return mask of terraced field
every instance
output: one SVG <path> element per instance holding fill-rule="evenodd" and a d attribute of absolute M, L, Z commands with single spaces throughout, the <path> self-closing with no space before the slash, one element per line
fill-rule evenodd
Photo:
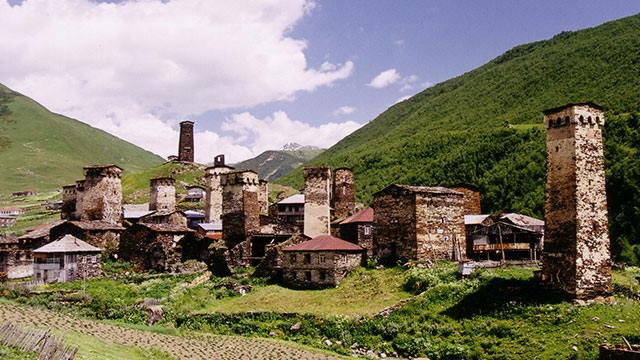
<path fill-rule="evenodd" d="M 0 302 L 0 322 L 10 322 L 29 327 L 49 327 L 65 333 L 96 337 L 106 342 L 121 346 L 139 348 L 149 351 L 155 351 L 168 354 L 177 359 L 331 359 L 335 357 L 305 349 L 284 342 L 228 336 L 198 335 L 193 337 L 174 336 L 139 330 L 88 320 L 73 317 L 50 311 L 4 302 Z M 90 357 L 95 359 L 99 358 L 108 359 L 113 357 L 103 353 Z M 82 358 L 82 347 L 78 356 Z M 114 358 L 125 358 L 118 355 Z"/>

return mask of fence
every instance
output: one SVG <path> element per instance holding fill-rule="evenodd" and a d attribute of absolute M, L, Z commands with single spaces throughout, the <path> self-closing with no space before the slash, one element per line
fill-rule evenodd
<path fill-rule="evenodd" d="M 73 360 L 78 350 L 76 347 L 66 346 L 61 337 L 52 335 L 50 329 L 46 330 L 32 329 L 29 330 L 23 329 L 13 324 L 6 323 L 0 326 L 0 344 L 26 352 L 33 352 L 37 353 L 40 360 Z"/>

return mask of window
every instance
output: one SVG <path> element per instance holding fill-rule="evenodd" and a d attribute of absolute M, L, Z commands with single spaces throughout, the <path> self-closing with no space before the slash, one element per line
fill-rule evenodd
<path fill-rule="evenodd" d="M 310 254 L 304 254 L 304 264 L 310 264 L 311 262 L 311 258 Z"/>
<path fill-rule="evenodd" d="M 296 254 L 291 254 L 290 257 L 290 263 L 295 263 L 296 261 Z"/>
<path fill-rule="evenodd" d="M 365 225 L 364 228 L 364 234 L 365 236 L 369 236 L 371 235 L 371 231 L 372 229 L 370 225 Z"/>
<path fill-rule="evenodd" d="M 326 259 L 324 255 L 320 255 L 318 259 L 319 260 L 318 262 L 322 264 L 323 263 L 325 263 Z"/>
<path fill-rule="evenodd" d="M 324 271 L 320 271 L 319 274 L 319 280 L 321 281 L 325 281 L 326 279 L 326 272 Z"/>
<path fill-rule="evenodd" d="M 305 274 L 305 280 L 307 281 L 311 281 L 311 273 L 310 271 L 306 271 Z"/>

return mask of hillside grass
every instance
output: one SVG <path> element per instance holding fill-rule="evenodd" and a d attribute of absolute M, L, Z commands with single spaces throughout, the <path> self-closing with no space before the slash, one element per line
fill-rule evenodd
<path fill-rule="evenodd" d="M 0 189 L 4 192 L 22 190 L 26 188 L 35 188 L 41 191 L 50 191 L 81 178 L 83 174 L 83 166 L 94 164 L 115 163 L 129 172 L 138 171 L 162 163 L 162 158 L 105 132 L 73 119 L 53 113 L 31 99 L 1 86 L 0 91 L 0 163 L 2 167 L 0 174 Z"/>
<path fill-rule="evenodd" d="M 146 349 L 135 347 L 125 346 L 113 343 L 102 339 L 96 336 L 92 336 L 73 331 L 64 334 L 65 343 L 78 347 L 78 352 L 75 359 L 82 360 L 118 360 L 122 359 L 133 360 L 174 360 L 175 358 L 164 352 L 153 349 Z"/>
<path fill-rule="evenodd" d="M 6 228 L 0 228 L 0 234 L 6 234 L 11 233 L 19 236 L 22 235 L 32 228 L 45 223 L 49 223 L 60 219 L 60 211 L 46 210 L 43 205 L 46 202 L 60 200 L 62 195 L 56 191 L 41 193 L 35 196 L 21 197 L 12 197 L 8 194 L 0 194 L 0 208 L 9 207 L 17 207 L 23 209 L 24 213 L 18 217 L 15 226 Z"/>
<path fill-rule="evenodd" d="M 569 103 L 589 101 L 597 103 L 606 109 L 607 123 L 604 131 L 606 175 L 612 243 L 615 260 L 640 265 L 640 208 L 636 205 L 640 194 L 640 156 L 637 151 L 640 145 L 640 14 L 588 29 L 558 34 L 551 39 L 517 46 L 478 68 L 429 88 L 407 100 L 392 106 L 376 118 L 342 140 L 305 165 L 326 165 L 336 167 L 351 167 L 354 171 L 358 201 L 368 204 L 375 193 L 392 183 L 433 186 L 466 183 L 479 187 L 482 194 L 482 209 L 483 213 L 516 212 L 540 218 L 544 216 L 544 194 L 546 153 L 542 111 Z M 277 182 L 297 188 L 302 187 L 302 168 L 297 169 Z"/>
<path fill-rule="evenodd" d="M 149 201 L 150 184 L 150 179 L 161 177 L 173 177 L 176 181 L 176 194 L 181 197 L 187 193 L 187 186 L 205 186 L 204 174 L 205 166 L 195 163 L 189 163 L 170 161 L 138 172 L 125 174 L 122 178 L 123 196 L 125 203 L 130 203 L 135 204 L 144 203 Z"/>

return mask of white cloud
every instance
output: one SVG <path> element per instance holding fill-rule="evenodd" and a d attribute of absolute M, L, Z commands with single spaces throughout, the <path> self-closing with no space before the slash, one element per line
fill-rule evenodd
<path fill-rule="evenodd" d="M 2 49 L 0 60 L 0 82 L 32 97 L 54 111 L 80 119 L 157 153 L 168 156 L 166 148 L 175 149 L 177 120 L 212 109 L 246 108 L 269 102 L 292 99 L 298 91 L 311 91 L 349 77 L 354 64 L 348 60 L 340 64 L 326 62 L 318 68 L 309 67 L 304 51 L 308 45 L 304 40 L 291 37 L 291 30 L 314 6 L 313 2 L 304 0 L 258 1 L 191 0 L 173 1 L 148 0 L 117 3 L 97 3 L 87 0 L 27 0 L 18 6 L 10 6 L 5 0 L 0 0 L 0 42 Z M 204 131 L 195 137 L 232 149 L 235 140 Z"/>
<path fill-rule="evenodd" d="M 354 107 L 348 106 L 342 106 L 337 109 L 333 111 L 333 115 L 335 116 L 348 115 L 354 113 L 356 109 Z"/>
<path fill-rule="evenodd" d="M 414 89 L 415 83 L 418 79 L 418 75 L 410 75 L 404 78 L 399 82 L 403 85 L 400 89 L 401 92 L 409 91 Z"/>
<path fill-rule="evenodd" d="M 434 83 L 430 81 L 426 81 L 422 83 L 421 82 L 420 86 L 425 89 L 433 86 L 434 84 Z"/>
<path fill-rule="evenodd" d="M 404 96 L 398 99 L 393 103 L 396 104 L 404 101 L 407 100 L 413 96 L 411 95 L 406 95 L 408 96 Z"/>
<path fill-rule="evenodd" d="M 384 88 L 397 82 L 401 77 L 395 68 L 391 68 L 382 72 L 375 77 L 369 82 L 368 86 L 378 89 Z"/>

